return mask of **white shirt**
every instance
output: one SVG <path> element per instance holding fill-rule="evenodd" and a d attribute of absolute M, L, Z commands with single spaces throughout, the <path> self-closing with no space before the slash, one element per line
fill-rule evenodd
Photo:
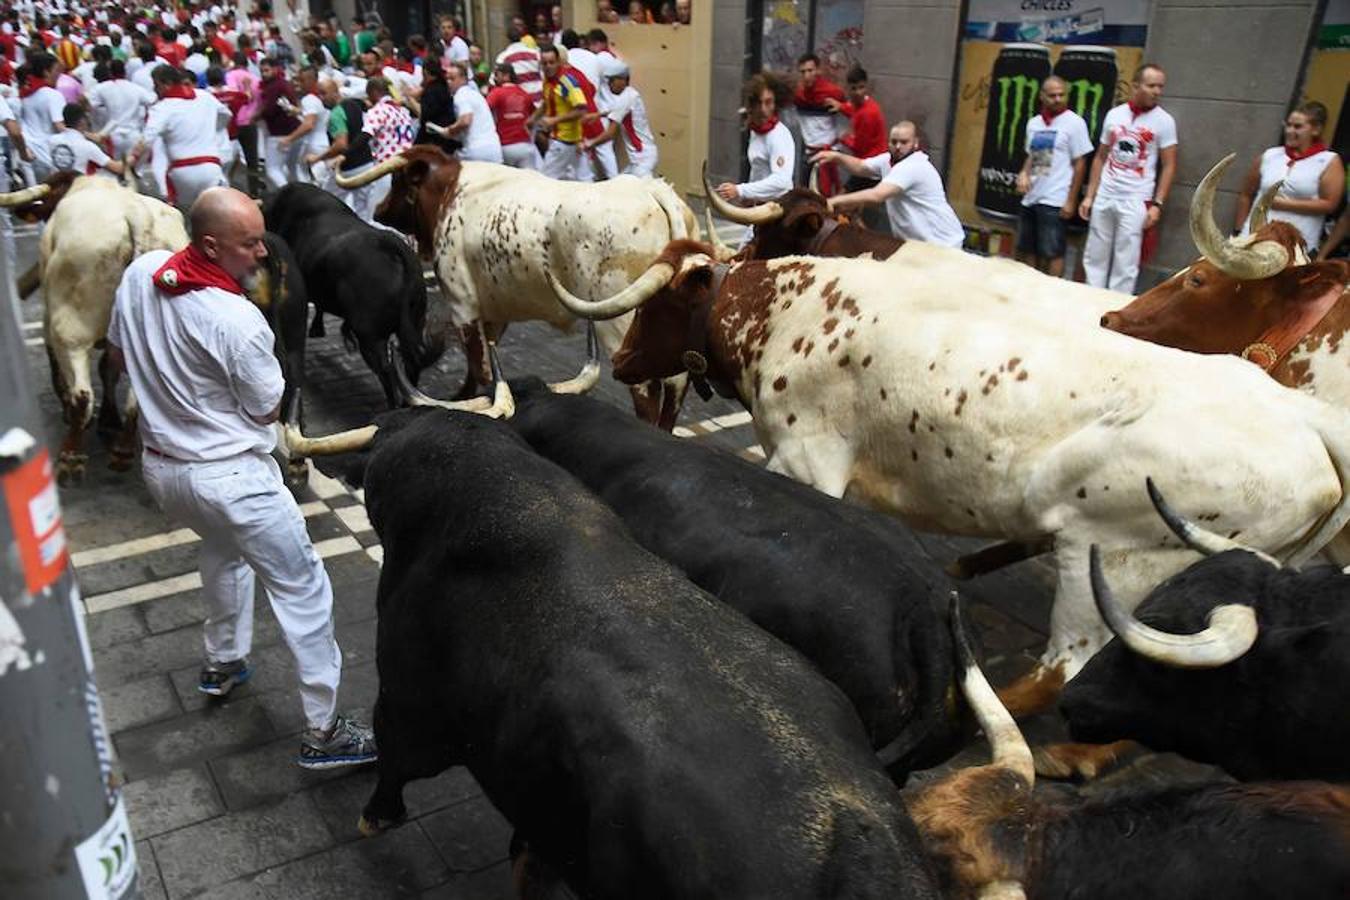
<path fill-rule="evenodd" d="M 209 67 L 209 62 L 206 56 L 200 53 L 191 53 L 184 61 L 183 67 L 190 71 L 195 75 L 200 76 L 204 74 Z"/>
<path fill-rule="evenodd" d="M 1135 117 L 1127 103 L 1111 108 L 1104 120 L 1101 133 L 1101 145 L 1109 149 L 1102 168 L 1097 199 L 1126 199 L 1151 200 L 1154 194 L 1160 151 L 1178 143 L 1175 121 L 1164 109 L 1155 107 Z"/>
<path fill-rule="evenodd" d="M 463 138 L 463 144 L 466 151 L 495 147 L 500 151 L 500 142 L 492 113 L 485 99 L 471 81 L 457 88 L 452 97 L 457 118 L 467 112 L 472 114 L 472 121 Z"/>
<path fill-rule="evenodd" d="M 793 173 L 795 165 L 796 147 L 790 132 L 780 120 L 766 135 L 751 131 L 746 154 L 750 164 L 749 182 L 738 185 L 738 194 L 743 201 L 759 202 L 778 198 L 793 188 Z"/>
<path fill-rule="evenodd" d="M 1332 164 L 1340 164 L 1339 156 L 1333 151 L 1325 150 L 1290 164 L 1284 146 L 1277 146 L 1264 151 L 1261 158 L 1258 197 L 1278 181 L 1284 181 L 1276 196 L 1291 199 L 1316 199 L 1320 197 L 1320 180 L 1327 167 Z M 1303 236 L 1309 253 L 1315 252 L 1321 242 L 1325 216 L 1313 213 L 1299 213 L 1271 209 L 1267 219 L 1287 222 L 1295 226 Z M 1242 229 L 1242 235 L 1250 234 L 1250 214 Z"/>
<path fill-rule="evenodd" d="M 614 99 L 606 117 L 619 125 L 619 131 L 631 162 L 650 160 L 653 166 L 658 152 L 641 94 L 629 84 L 619 95 L 612 95 Z"/>
<path fill-rule="evenodd" d="M 201 157 L 218 157 L 224 140 L 219 132 L 224 131 L 230 116 L 228 109 L 207 91 L 196 90 L 194 99 L 170 98 L 161 99 L 152 106 L 143 131 L 144 142 L 151 145 L 156 138 L 162 138 L 170 161 Z"/>
<path fill-rule="evenodd" d="M 1022 206 L 1045 205 L 1062 208 L 1068 199 L 1068 192 L 1072 182 L 1074 161 L 1094 151 L 1086 123 L 1076 112 L 1067 109 L 1055 116 L 1048 125 L 1041 114 L 1034 115 L 1027 123 L 1025 148 L 1030 160 L 1028 172 L 1031 182 L 1030 188 L 1022 200 Z"/>
<path fill-rule="evenodd" d="M 454 62 L 467 63 L 470 57 L 469 46 L 460 36 L 456 34 L 451 39 L 445 50 L 444 59 L 448 62 Z"/>
<path fill-rule="evenodd" d="M 305 153 L 321 153 L 327 149 L 329 145 L 327 126 L 329 111 L 316 94 L 308 93 L 301 98 L 300 109 L 302 119 L 311 115 L 316 116 L 314 128 L 305 137 Z"/>
<path fill-rule="evenodd" d="M 147 109 L 158 100 L 154 93 L 126 79 L 110 79 L 96 85 L 89 95 L 92 108 L 101 114 L 102 128 L 111 131 L 135 132 L 140 130 Z"/>
<path fill-rule="evenodd" d="M 183 461 L 212 461 L 251 451 L 269 453 L 276 443 L 273 427 L 259 424 L 249 417 L 269 414 L 279 403 L 284 386 L 280 367 L 273 353 L 274 337 L 259 309 L 243 296 L 217 288 L 204 288 L 175 296 L 164 295 L 153 285 L 153 274 L 173 255 L 167 250 L 155 250 L 138 257 L 127 268 L 118 287 L 107 338 L 124 352 L 127 370 L 140 407 L 139 431 L 145 445 Z"/>
<path fill-rule="evenodd" d="M 88 139 L 76 129 L 69 129 L 54 135 L 49 139 L 48 148 L 53 171 L 72 171 L 79 175 L 95 174 L 101 171 L 112 159 L 97 145 Z"/>
<path fill-rule="evenodd" d="M 36 159 L 44 165 L 50 165 L 50 159 L 47 148 L 49 140 L 57 131 L 57 124 L 63 124 L 63 112 L 66 101 L 59 91 L 49 86 L 45 86 L 21 100 L 19 118 L 26 142 Z"/>
<path fill-rule="evenodd" d="M 596 90 L 595 100 L 599 111 L 604 113 L 608 107 L 599 107 L 600 99 L 600 89 L 603 84 L 608 85 L 601 77 L 601 61 L 597 55 L 584 48 L 578 47 L 567 51 L 566 64 L 575 68 L 583 74 Z M 606 90 L 607 100 L 612 100 L 613 95 Z"/>
<path fill-rule="evenodd" d="M 71 74 L 80 80 L 87 95 L 90 90 L 97 84 L 94 74 L 94 70 L 97 65 L 91 60 L 87 60 L 79 64 Z"/>
<path fill-rule="evenodd" d="M 957 216 L 947 201 L 940 175 L 924 151 L 914 151 L 892 166 L 889 152 L 879 154 L 866 160 L 867 168 L 885 183 L 899 187 L 902 192 L 887 199 L 886 205 L 892 232 L 896 237 L 959 248 L 964 240 L 964 231 Z"/>
<path fill-rule="evenodd" d="M 152 72 L 159 65 L 163 63 L 157 58 L 152 63 L 144 63 L 134 70 L 128 69 L 128 78 L 135 84 L 140 87 L 153 93 L 154 89 L 153 85 Z"/>

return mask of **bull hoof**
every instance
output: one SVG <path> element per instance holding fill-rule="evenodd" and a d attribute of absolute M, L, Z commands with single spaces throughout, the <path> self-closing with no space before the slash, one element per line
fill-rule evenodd
<path fill-rule="evenodd" d="M 286 483 L 291 488 L 299 488 L 305 486 L 309 479 L 309 466 L 306 459 L 293 459 L 287 461 L 286 474 Z"/>
<path fill-rule="evenodd" d="M 373 819 L 363 814 L 358 821 L 357 828 L 361 835 L 365 837 L 374 837 L 392 829 L 401 826 L 406 820 L 406 815 L 392 820 L 381 819 L 377 818 Z"/>
<path fill-rule="evenodd" d="M 1048 779 L 1061 780 L 1091 781 L 1109 772 L 1134 755 L 1142 748 L 1130 741 L 1121 741 L 1103 745 L 1072 743 L 1055 744 L 1034 748 L 1033 757 L 1036 773 Z"/>
<path fill-rule="evenodd" d="M 87 460 L 87 455 L 81 453 L 63 452 L 59 457 L 56 469 L 58 486 L 67 486 L 82 483 L 85 477 Z"/>

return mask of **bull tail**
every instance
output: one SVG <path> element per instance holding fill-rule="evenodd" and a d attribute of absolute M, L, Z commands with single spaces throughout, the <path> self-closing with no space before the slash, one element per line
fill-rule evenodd
<path fill-rule="evenodd" d="M 670 225 L 670 240 L 683 240 L 689 238 L 689 231 L 688 224 L 685 218 L 686 208 L 675 192 L 671 185 L 662 179 L 652 179 L 649 188 L 650 194 L 666 214 Z"/>
<path fill-rule="evenodd" d="M 1296 567 L 1307 562 L 1342 531 L 1350 520 L 1350 422 L 1339 408 L 1319 404 L 1312 424 L 1322 440 L 1341 485 L 1342 492 L 1339 501 L 1314 529 L 1288 553 L 1284 565 Z"/>
<path fill-rule="evenodd" d="M 443 346 L 432 346 L 426 338 L 427 296 L 426 284 L 422 274 L 422 267 L 412 250 L 400 240 L 399 255 L 404 282 L 402 292 L 405 302 L 401 305 L 397 334 L 400 352 L 409 378 L 416 384 L 420 372 L 434 362 L 444 350 Z"/>
<path fill-rule="evenodd" d="M 958 689 L 953 668 L 954 653 L 949 632 L 945 625 L 941 630 L 943 640 L 933 641 L 931 634 L 916 640 L 915 629 L 907 628 L 907 623 L 897 623 L 897 628 L 907 629 L 905 634 L 896 636 L 897 655 L 896 664 L 900 670 L 904 658 L 914 660 L 916 701 L 914 712 L 896 736 L 876 753 L 878 761 L 888 769 L 899 765 L 906 770 L 930 767 L 946 759 L 957 750 L 963 737 L 962 726 L 963 697 Z"/>

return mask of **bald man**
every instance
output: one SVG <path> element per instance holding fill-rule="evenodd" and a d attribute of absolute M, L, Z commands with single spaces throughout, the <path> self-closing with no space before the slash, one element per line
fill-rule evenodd
<path fill-rule="evenodd" d="M 221 698 L 249 679 L 255 576 L 260 579 L 295 660 L 306 725 L 297 762 L 303 767 L 319 769 L 374 761 L 377 752 L 371 730 L 335 713 L 342 657 L 334 636 L 331 583 L 307 533 L 305 522 L 271 455 L 283 386 L 281 370 L 273 352 L 273 335 L 261 312 L 243 295 L 266 256 L 263 215 L 250 197 L 231 188 L 207 188 L 189 210 L 193 242 L 178 254 L 156 249 L 139 257 L 129 265 L 117 290 L 108 336 L 111 361 L 126 368 L 139 403 L 144 479 L 150 494 L 169 516 L 194 530 L 201 539 L 199 558 L 207 616 L 204 625 L 205 663 L 197 686 L 201 692 Z"/>

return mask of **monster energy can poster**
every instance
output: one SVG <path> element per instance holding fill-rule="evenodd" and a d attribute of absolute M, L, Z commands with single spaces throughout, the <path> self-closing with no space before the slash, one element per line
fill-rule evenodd
<path fill-rule="evenodd" d="M 1020 201 L 1014 183 L 1025 157 L 1024 145 L 1026 122 L 1039 111 L 1039 82 L 1053 71 L 1069 83 L 1068 106 L 1086 119 L 1094 144 L 1106 110 L 1128 98 L 1130 76 L 1141 61 L 1151 0 L 970 0 L 961 53 L 961 68 L 954 129 L 947 170 L 948 195 L 969 230 L 1012 229 Z M 995 252 L 1011 252 L 1010 239 L 990 248 Z"/>

